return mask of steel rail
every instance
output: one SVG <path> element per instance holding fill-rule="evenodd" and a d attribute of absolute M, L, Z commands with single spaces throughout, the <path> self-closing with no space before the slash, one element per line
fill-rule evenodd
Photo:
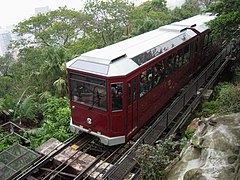
<path fill-rule="evenodd" d="M 80 133 L 82 134 L 75 135 L 65 141 L 64 143 L 59 145 L 55 147 L 53 151 L 46 155 L 41 158 L 37 161 L 31 166 L 23 172 L 20 174 L 12 178 L 12 180 L 19 180 L 24 179 L 29 176 L 33 172 L 40 168 L 45 164 L 52 158 L 60 152 L 71 144 L 77 141 L 84 133 Z"/>
<path fill-rule="evenodd" d="M 82 138 L 80 142 L 81 144 L 77 151 L 74 153 L 67 159 L 60 164 L 51 172 L 44 177 L 43 180 L 45 180 L 49 179 L 49 180 L 53 179 L 61 172 L 77 159 L 84 154 L 84 152 L 80 152 L 82 153 L 76 157 L 70 162 L 67 162 L 78 153 L 89 143 L 94 139 L 97 138 L 92 136 L 91 136 L 87 134 L 88 135 L 83 138 L 83 140 Z M 52 176 L 50 175 L 55 174 Z M 79 143 L 78 141 L 77 144 Z M 61 170 L 58 170 L 59 169 Z"/>
<path fill-rule="evenodd" d="M 99 174 L 94 178 L 97 179 L 101 174 L 102 173 L 110 166 L 111 166 L 111 163 L 106 162 L 111 158 L 115 156 L 125 145 L 126 144 L 123 144 L 121 145 L 114 150 L 105 160 L 104 158 L 104 162 L 102 159 L 102 163 L 101 163 L 96 167 L 95 165 L 94 168 L 88 175 L 88 176 L 85 177 L 84 180 L 86 179 L 97 170 L 105 163 L 108 163 L 108 165 L 103 169 L 99 172 L 98 172 Z M 80 178 L 81 177 L 83 176 L 80 176 L 74 179 L 75 180 L 76 180 Z"/>

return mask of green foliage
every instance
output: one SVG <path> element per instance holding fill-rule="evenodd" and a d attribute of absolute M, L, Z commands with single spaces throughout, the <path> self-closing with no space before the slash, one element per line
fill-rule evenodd
<path fill-rule="evenodd" d="M 216 101 L 212 101 L 208 102 L 204 102 L 203 105 L 202 114 L 204 117 L 208 117 L 212 115 L 212 114 L 216 114 L 218 111 L 219 105 L 218 107 L 218 102 Z"/>
<path fill-rule="evenodd" d="M 98 47 L 97 46 L 95 43 L 94 39 L 86 37 L 82 37 L 84 38 L 80 38 L 74 41 L 69 42 L 69 43 L 65 45 L 67 46 L 65 46 L 68 53 L 69 54 L 71 55 L 71 58 L 74 58 L 85 52 L 92 50 Z"/>
<path fill-rule="evenodd" d="M 239 85 L 240 81 L 240 65 L 238 66 L 236 66 L 234 70 L 234 77 L 233 78 L 234 82 L 238 83 Z"/>
<path fill-rule="evenodd" d="M 20 139 L 20 138 L 14 135 L 10 135 L 9 132 L 7 132 L 0 128 L 0 152 L 1 152 L 6 149 L 13 145 L 14 143 L 19 141 Z"/>
<path fill-rule="evenodd" d="M 9 75 L 9 68 L 11 64 L 14 61 L 12 55 L 9 53 L 5 54 L 7 55 L 1 56 L 0 57 L 0 76 L 5 76 Z"/>
<path fill-rule="evenodd" d="M 61 78 L 65 80 L 65 63 L 69 60 L 69 56 L 66 51 L 63 47 L 35 47 L 37 48 L 30 47 L 32 48 L 22 49 L 19 55 L 19 60 L 12 64 L 10 68 L 11 70 L 12 83 L 9 85 L 12 85 L 8 92 L 15 95 L 16 97 L 20 97 L 23 92 L 27 87 L 31 87 L 26 94 L 27 95 L 35 94 L 39 94 L 45 91 L 49 91 L 53 94 L 59 95 L 63 95 L 64 91 L 67 96 L 66 88 L 59 93 L 53 85 L 54 82 Z"/>
<path fill-rule="evenodd" d="M 201 6 L 202 4 L 204 9 L 208 9 L 213 5 L 215 4 L 217 0 L 199 0 L 199 4 L 200 2 Z"/>
<path fill-rule="evenodd" d="M 127 35 L 128 31 L 128 23 L 129 17 L 133 7 L 125 0 L 112 0 L 106 1 L 100 0 L 102 1 L 94 0 L 88 0 L 85 5 L 84 9 L 85 17 L 87 18 L 85 22 L 84 23 L 84 31 L 91 39 L 95 40 L 95 44 L 99 47 L 102 47 L 107 45 L 112 44 L 121 40 L 123 35 Z"/>
<path fill-rule="evenodd" d="M 28 121 L 29 123 L 33 121 L 37 121 L 36 120 L 35 118 L 38 111 L 38 110 L 35 97 L 34 95 L 29 95 L 31 96 L 28 96 L 18 103 L 16 108 L 15 111 L 16 116 L 21 120 L 19 121 Z"/>
<path fill-rule="evenodd" d="M 73 135 L 74 134 L 70 132 L 69 126 L 70 122 L 70 117 L 69 100 L 65 98 L 62 98 L 50 97 L 44 105 L 44 111 L 43 116 L 44 114 L 44 119 L 42 125 L 39 129 L 33 130 L 28 131 L 30 135 L 32 142 L 30 147 L 35 148 L 52 137 L 53 137 L 59 140 L 59 141 L 63 141 L 67 139 Z"/>
<path fill-rule="evenodd" d="M 208 11 L 219 14 L 218 15 L 218 17 L 210 22 L 209 24 L 212 31 L 215 35 L 215 39 L 218 39 L 218 41 L 222 42 L 226 40 L 230 41 L 235 35 L 234 34 L 235 31 L 239 28 L 240 22 L 240 13 L 239 9 L 240 5 L 240 1 L 238 0 L 220 0 L 210 7 Z"/>
<path fill-rule="evenodd" d="M 230 83 L 225 83 L 218 85 L 215 89 L 216 96 L 215 100 L 209 102 L 205 102 L 203 105 L 202 115 L 206 117 L 211 115 L 214 114 L 222 114 L 235 113 L 240 112 L 240 86 L 238 85 L 236 85 L 236 86 Z"/>
<path fill-rule="evenodd" d="M 179 8 L 177 7 L 171 11 L 171 17 L 172 21 L 178 21 L 194 16 L 198 14 L 200 14 L 201 10 L 200 8 L 200 4 L 199 1 L 195 0 L 186 0 L 184 4 Z"/>
<path fill-rule="evenodd" d="M 188 139 L 186 140 L 190 140 L 194 134 L 196 130 L 197 129 L 190 129 L 185 131 L 185 137 Z"/>
<path fill-rule="evenodd" d="M 15 27 L 14 32 L 21 36 L 26 35 L 31 35 L 35 38 L 27 38 L 22 42 L 16 42 L 18 47 L 24 47 L 30 44 L 30 45 L 37 44 L 41 46 L 47 46 L 64 45 L 69 42 L 77 39 L 80 32 L 83 28 L 81 23 L 83 18 L 82 13 L 77 11 L 67 9 L 66 7 L 61 7 L 55 11 L 51 11 L 46 14 L 40 14 L 36 16 L 33 16 L 27 20 L 21 22 Z"/>
<path fill-rule="evenodd" d="M 136 152 L 136 159 L 140 165 L 142 170 L 143 175 L 143 179 L 164 179 L 167 173 L 165 169 L 179 154 L 181 150 L 184 146 L 186 144 L 186 140 L 184 139 L 178 141 L 174 141 L 172 136 L 164 140 L 160 140 L 155 144 L 157 145 L 153 146 L 145 144 L 140 147 Z"/>
<path fill-rule="evenodd" d="M 152 0 L 148 1 L 144 3 L 141 5 L 144 10 L 144 11 L 148 12 L 153 11 L 160 11 L 158 12 L 168 11 L 167 5 L 167 1 L 165 0 Z"/>
<path fill-rule="evenodd" d="M 145 10 L 144 6 L 142 7 L 135 8 L 133 12 L 132 13 L 130 21 L 131 27 L 131 36 L 133 36 L 141 34 L 157 28 L 163 25 L 170 23 L 170 16 L 168 13 L 159 11 L 155 11 L 151 10 L 152 11 Z"/>

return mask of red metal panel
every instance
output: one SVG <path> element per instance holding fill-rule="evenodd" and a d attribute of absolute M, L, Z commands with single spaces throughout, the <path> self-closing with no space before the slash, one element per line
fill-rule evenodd
<path fill-rule="evenodd" d="M 126 96 L 127 106 L 127 133 L 128 135 L 132 134 L 134 130 L 138 127 L 138 84 L 137 77 L 135 77 L 135 78 L 127 82 L 127 92 Z"/>
<path fill-rule="evenodd" d="M 99 112 L 102 110 L 97 110 L 95 109 L 89 110 L 88 107 L 84 107 L 81 105 L 79 105 L 76 103 L 71 102 L 71 109 L 73 125 L 74 124 L 79 126 L 80 125 L 87 129 L 88 129 L 95 132 L 105 132 L 109 131 L 109 126 L 107 112 L 101 111 L 103 112 Z M 87 121 L 87 117 L 91 119 L 91 123 L 90 125 Z"/>
<path fill-rule="evenodd" d="M 124 121 L 125 121 L 124 118 L 122 110 L 121 112 L 113 112 L 111 115 L 111 131 L 113 134 L 117 134 L 121 133 L 121 134 L 125 133 L 125 128 L 124 128 L 126 125 Z"/>

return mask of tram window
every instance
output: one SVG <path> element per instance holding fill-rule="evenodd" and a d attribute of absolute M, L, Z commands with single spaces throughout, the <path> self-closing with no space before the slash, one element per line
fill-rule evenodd
<path fill-rule="evenodd" d="M 183 64 L 183 54 L 182 49 L 178 51 L 175 57 L 175 66 L 176 68 L 180 68 Z"/>
<path fill-rule="evenodd" d="M 143 71 L 140 76 L 140 97 L 141 97 L 145 94 L 147 93 L 147 87 L 146 89 L 147 79 L 147 72 L 145 71 Z"/>
<path fill-rule="evenodd" d="M 132 104 L 131 103 L 131 82 L 128 82 L 127 84 L 128 90 L 127 94 L 128 93 L 127 97 L 128 95 L 128 105 Z"/>
<path fill-rule="evenodd" d="M 106 89 L 105 80 L 96 78 L 94 77 L 86 76 L 75 74 L 70 74 L 70 89 L 71 99 L 74 103 L 75 102 L 89 106 L 92 108 L 93 107 L 99 108 L 104 110 L 108 109 L 107 108 Z"/>
<path fill-rule="evenodd" d="M 132 88 L 133 94 L 133 101 L 135 101 L 137 96 L 137 83 L 136 79 L 137 78 L 133 79 L 132 83 L 133 85 L 133 90 Z"/>
<path fill-rule="evenodd" d="M 112 111 L 115 111 L 122 110 L 123 106 L 122 108 L 123 104 L 123 83 L 112 83 L 111 86 L 111 93 L 112 107 Z"/>
<path fill-rule="evenodd" d="M 140 97 L 141 97 L 147 93 L 152 89 L 153 85 L 153 73 L 152 68 L 150 68 L 146 70 L 141 73 L 140 78 Z"/>
<path fill-rule="evenodd" d="M 210 32 L 209 37 L 209 46 L 211 46 L 213 41 L 213 36 Z"/>
<path fill-rule="evenodd" d="M 128 87 L 128 96 L 127 94 L 128 98 L 128 105 L 132 104 L 132 101 L 133 103 L 136 99 L 137 87 L 137 83 L 136 78 L 131 81 L 127 83 Z"/>
<path fill-rule="evenodd" d="M 166 71 L 166 75 L 169 75 L 173 72 L 174 68 L 174 62 L 175 54 L 171 54 L 169 57 L 164 60 L 165 65 L 166 69 L 165 73 Z"/>
<path fill-rule="evenodd" d="M 147 90 L 150 91 L 153 87 L 153 73 L 152 68 L 149 68 L 147 71 L 147 85 L 146 83 L 147 87 Z"/>
<path fill-rule="evenodd" d="M 190 50 L 189 45 L 188 45 L 184 47 L 183 51 L 184 55 L 183 60 L 183 64 L 184 64 L 190 61 Z"/>
<path fill-rule="evenodd" d="M 158 62 L 155 66 L 154 64 L 153 70 L 154 78 L 154 87 L 158 85 L 159 84 L 162 79 L 163 81 L 165 71 L 164 66 L 164 65 L 163 61 Z"/>
<path fill-rule="evenodd" d="M 207 47 L 209 42 L 209 34 L 208 32 L 205 36 L 204 34 L 204 47 Z"/>
<path fill-rule="evenodd" d="M 194 59 L 194 55 L 195 49 L 194 43 L 191 43 L 190 46 L 190 61 Z"/>

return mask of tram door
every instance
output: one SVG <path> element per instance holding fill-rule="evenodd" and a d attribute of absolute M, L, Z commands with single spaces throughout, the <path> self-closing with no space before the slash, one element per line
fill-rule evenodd
<path fill-rule="evenodd" d="M 127 82 L 127 102 L 128 106 L 127 111 L 127 126 L 128 134 L 130 135 L 132 131 L 134 131 L 137 127 L 138 118 L 137 111 L 137 78 L 135 78 L 130 81 Z"/>

